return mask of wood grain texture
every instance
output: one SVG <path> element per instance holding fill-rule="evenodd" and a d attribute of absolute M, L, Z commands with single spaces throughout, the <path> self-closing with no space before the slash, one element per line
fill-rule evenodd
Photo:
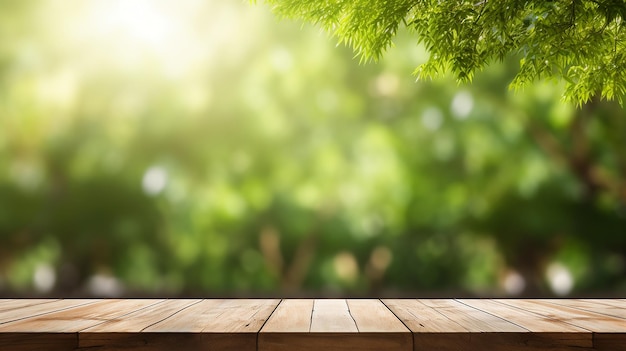
<path fill-rule="evenodd" d="M 263 351 L 276 350 L 310 351 L 326 349 L 331 350 L 383 350 L 406 351 L 412 350 L 412 340 L 410 332 L 386 306 L 376 299 L 365 300 L 319 299 L 317 300 L 284 300 L 259 334 L 258 349 Z M 292 317 L 297 314 L 301 317 Z"/>
<path fill-rule="evenodd" d="M 467 328 L 456 321 L 454 321 L 435 309 L 428 306 L 418 300 L 410 299 L 384 299 L 383 302 L 413 333 L 466 333 L 470 331 Z"/>
<path fill-rule="evenodd" d="M 570 307 L 559 305 L 555 305 L 545 300 L 494 300 L 494 301 L 549 318 L 562 321 L 593 332 L 616 333 L 626 333 L 626 322 L 622 319 L 601 314 L 582 310 Z"/>
<path fill-rule="evenodd" d="M 509 320 L 505 315 L 504 310 L 500 310 L 500 315 L 481 310 L 458 301 L 451 300 L 433 299 L 435 300 L 382 300 L 413 332 L 414 350 L 440 350 L 444 351 L 453 350 L 478 351 L 485 350 L 505 351 L 540 350 L 569 350 L 573 347 L 578 350 L 590 349 L 592 344 L 587 331 L 587 340 L 574 331 L 568 332 L 562 332 L 569 327 L 564 326 L 551 328 L 548 332 L 532 332 L 531 314 L 527 323 L 530 330 Z"/>
<path fill-rule="evenodd" d="M 40 304 L 32 305 L 28 305 L 23 308 L 0 311 L 0 327 L 7 323 L 10 323 L 15 321 L 38 316 L 69 309 L 79 306 L 91 304 L 97 302 L 97 300 L 89 299 L 70 299 L 66 300 L 58 300 Z M 35 332 L 40 330 L 34 329 Z"/>
<path fill-rule="evenodd" d="M 311 320 L 311 326 L 310 331 L 313 332 L 323 333 L 325 332 L 330 333 L 334 332 L 345 333 L 352 333 L 359 332 L 355 322 L 350 313 L 346 300 L 317 299 L 314 303 L 313 312 Z"/>
<path fill-rule="evenodd" d="M 256 351 L 257 341 L 257 334 L 263 325 L 277 306 L 280 300 L 276 299 L 265 300 L 261 299 L 238 299 L 234 300 L 205 300 L 192 305 L 164 320 L 144 329 L 144 333 L 138 334 L 141 338 L 147 338 L 146 333 L 157 333 L 163 335 L 167 333 L 176 333 L 182 335 L 181 338 L 189 337 L 188 344 L 184 348 L 188 350 L 245 350 Z"/>
<path fill-rule="evenodd" d="M 404 324 L 393 314 L 389 310 L 380 300 L 374 299 L 361 299 L 357 300 L 347 300 L 350 314 L 355 322 L 359 333 L 408 333 L 410 332 Z"/>
<path fill-rule="evenodd" d="M 590 331 L 564 322 L 560 320 L 538 315 L 506 305 L 499 304 L 489 300 L 479 299 L 473 299 L 469 300 L 457 300 L 462 303 L 503 319 L 529 330 L 530 338 L 536 340 L 540 337 L 541 343 L 545 345 L 549 345 L 551 349 L 557 350 L 580 349 L 591 349 L 593 346 L 593 335 Z"/>
<path fill-rule="evenodd" d="M 18 309 L 29 306 L 48 303 L 53 302 L 59 300 L 49 299 L 5 299 L 0 301 L 0 311 L 4 311 Z"/>
<path fill-rule="evenodd" d="M 297 299 L 293 300 L 263 299 L 166 299 L 84 300 L 0 299 L 0 351 L 47 350 L 59 351 L 92 350 L 241 350 L 246 351 L 381 350 L 404 351 L 414 350 L 471 351 L 487 350 L 502 351 L 569 351 L 573 350 L 606 351 L 626 351 L 626 299 L 547 299 L 543 300 L 491 299 Z"/>
<path fill-rule="evenodd" d="M 307 333 L 310 331 L 314 300 L 310 299 L 291 299 L 287 300 L 282 300 L 276 309 L 261 330 L 262 333 L 273 333 L 275 332 L 290 333 L 298 332 L 303 333 Z"/>
<path fill-rule="evenodd" d="M 159 300 L 139 300 L 130 299 L 126 300 L 101 300 L 80 306 L 43 315 L 25 318 L 20 320 L 0 325 L 0 332 L 9 333 L 20 333 L 29 332 L 35 330 L 39 332 L 50 333 L 68 333 L 77 332 L 90 327 L 127 314 L 139 309 L 155 304 Z"/>
<path fill-rule="evenodd" d="M 508 333 L 514 332 L 523 333 L 529 331 L 522 327 L 504 319 L 491 314 L 487 313 L 466 305 L 454 300 L 444 299 L 433 299 L 431 300 L 420 300 L 423 304 L 437 310 L 451 320 L 463 326 L 471 333 L 483 333 L 487 332 Z"/>
<path fill-rule="evenodd" d="M 626 319 L 626 306 L 617 300 L 605 300 L 593 299 L 589 300 L 559 299 L 547 299 L 546 302 L 561 306 L 565 306 L 590 312 L 597 313 L 619 318 Z"/>
<path fill-rule="evenodd" d="M 163 300 L 159 301 L 147 308 L 143 308 L 129 314 L 111 318 L 107 321 L 85 329 L 81 331 L 80 335 L 99 333 L 105 333 L 140 332 L 149 327 L 160 322 L 189 307 L 201 301 L 197 299 L 175 299 L 173 300 Z"/>

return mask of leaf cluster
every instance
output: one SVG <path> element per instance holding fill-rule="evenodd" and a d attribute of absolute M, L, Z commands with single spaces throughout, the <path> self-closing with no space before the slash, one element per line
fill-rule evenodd
<path fill-rule="evenodd" d="M 340 41 L 353 47 L 361 60 L 378 59 L 392 43 L 393 38 L 401 25 L 406 26 L 430 52 L 429 60 L 416 68 L 415 74 L 420 78 L 429 78 L 451 71 L 460 82 L 471 81 L 474 74 L 490 63 L 511 56 L 520 58 L 519 70 L 511 85 L 515 89 L 537 79 L 563 79 L 566 83 L 565 98 L 580 105 L 597 95 L 608 100 L 616 100 L 623 105 L 626 95 L 626 56 L 624 22 L 626 18 L 626 2 L 622 0 L 446 0 L 267 0 L 278 14 L 302 19 L 318 24 L 335 35 Z"/>

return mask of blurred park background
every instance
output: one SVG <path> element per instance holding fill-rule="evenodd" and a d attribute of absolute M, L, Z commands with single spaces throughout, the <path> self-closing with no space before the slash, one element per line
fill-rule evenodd
<path fill-rule="evenodd" d="M 520 92 L 507 88 L 519 64 L 514 57 L 477 75 L 472 85 L 459 85 L 450 78 L 416 82 L 411 71 L 428 57 L 412 35 L 402 32 L 381 62 L 360 64 L 352 51 L 315 27 L 277 18 L 267 4 L 233 0 L 0 0 L 0 296 L 620 296 L 626 295 L 626 112 L 616 104 L 594 101 L 579 109 L 562 101 L 559 82 L 539 82 Z"/>

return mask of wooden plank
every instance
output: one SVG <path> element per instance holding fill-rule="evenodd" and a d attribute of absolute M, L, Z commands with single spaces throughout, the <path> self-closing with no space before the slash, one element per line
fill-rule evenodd
<path fill-rule="evenodd" d="M 0 302 L 0 311 L 2 311 L 18 309 L 34 305 L 49 303 L 54 301 L 58 301 L 58 299 L 2 299 Z"/>
<path fill-rule="evenodd" d="M 626 323 L 623 319 L 588 311 L 560 305 L 556 305 L 544 300 L 496 300 L 497 302 L 506 304 L 535 313 L 539 315 L 561 320 L 567 323 L 593 331 L 593 342 L 594 350 L 605 351 L 626 351 Z"/>
<path fill-rule="evenodd" d="M 479 299 L 460 299 L 459 302 L 503 319 L 520 326 L 532 332 L 576 333 L 585 334 L 589 335 L 589 339 L 591 342 L 591 331 L 564 322 L 558 319 L 537 315 L 531 312 L 520 310 L 510 306 L 497 303 L 491 300 Z"/>
<path fill-rule="evenodd" d="M 197 351 L 211 351 L 224 350 L 228 351 L 243 350 L 255 350 L 255 342 L 245 339 L 248 343 L 244 343 L 238 334 L 217 334 L 167 332 L 163 333 L 157 332 L 146 332 L 112 333 L 105 332 L 103 333 L 93 333 L 89 338 L 89 344 L 82 343 L 76 350 L 94 351 L 92 350 L 105 351 L 131 350 L 136 351 L 169 351 L 174 350 Z"/>
<path fill-rule="evenodd" d="M 382 350 L 405 351 L 412 350 L 412 340 L 410 332 L 379 300 L 331 300 L 322 299 L 318 300 L 299 300 L 292 304 L 289 300 L 284 300 L 261 331 L 258 340 L 258 351 L 283 351 L 346 350 Z M 292 314 L 300 314 L 304 317 L 292 317 Z M 292 320 L 295 325 L 290 327 Z"/>
<path fill-rule="evenodd" d="M 0 311 L 0 327 L 4 324 L 27 318 L 43 315 L 84 305 L 93 304 L 98 300 L 88 299 L 66 299 L 64 300 L 58 300 L 47 303 L 27 306 L 22 308 L 2 311 Z"/>
<path fill-rule="evenodd" d="M 525 328 L 507 320 L 452 300 L 382 300 L 411 330 L 414 338 L 414 350 L 471 351 L 493 350 L 498 351 L 557 350 L 570 350 L 566 336 L 554 335 L 559 333 L 534 333 Z M 554 343 L 561 337 L 566 339 L 562 342 Z M 585 350 L 585 347 L 577 348 L 577 350 Z"/>
<path fill-rule="evenodd" d="M 179 299 L 181 300 L 164 300 L 151 306 L 118 318 L 114 318 L 108 321 L 86 329 L 78 333 L 78 343 L 79 349 L 116 350 L 128 348 L 149 350 L 201 349 L 202 339 L 189 334 L 179 333 L 148 333 L 140 334 L 143 330 L 172 316 L 188 307 L 200 302 L 202 300 Z"/>
<path fill-rule="evenodd" d="M 223 312 L 219 315 L 219 319 L 207 324 L 201 332 L 220 333 L 226 332 L 231 333 L 258 333 L 263 325 L 276 308 L 280 301 L 279 299 L 273 299 L 269 300 L 263 299 L 239 299 L 235 300 L 230 300 L 223 304 L 216 306 L 215 309 Z"/>
<path fill-rule="evenodd" d="M 0 350 L 5 351 L 31 351 L 35 350 L 58 351 L 74 351 L 77 346 L 77 337 L 75 333 L 41 333 L 37 332 L 19 333 L 8 333 L 0 332 Z"/>
<path fill-rule="evenodd" d="M 360 333 L 410 333 L 407 327 L 378 299 L 360 299 L 358 300 L 347 300 L 349 311 L 356 324 L 357 328 Z"/>
<path fill-rule="evenodd" d="M 540 335 L 532 335 L 540 333 L 542 343 L 551 350 L 568 350 L 574 348 L 578 349 L 583 348 L 591 349 L 593 346 L 593 334 L 588 330 L 578 327 L 572 325 L 559 320 L 537 315 L 526 311 L 521 310 L 489 300 L 481 299 L 469 299 L 467 300 L 456 300 L 462 303 L 506 320 L 522 327 L 530 331 L 530 338 L 536 338 Z"/>
<path fill-rule="evenodd" d="M 377 351 L 381 350 L 390 351 L 411 351 L 411 342 L 409 332 L 404 338 L 400 338 L 396 335 L 392 333 L 341 333 L 337 332 L 323 333 L 293 333 L 293 335 L 286 333 L 268 333 L 259 333 L 258 348 L 259 351 L 318 351 L 322 350 L 343 351 L 352 351 L 356 350 L 369 351 Z"/>
<path fill-rule="evenodd" d="M 411 350 L 476 351 L 480 350 L 513 351 L 541 350 L 546 351 L 584 350 L 605 351 L 626 351 L 626 301 L 617 299 L 541 300 L 494 300 L 472 299 L 446 300 L 391 299 L 277 300 L 22 300 L 0 300 L 0 350 L 52 350 L 57 351 L 86 350 L 210 350 L 310 351 L 323 349 L 334 350 L 382 350 L 405 351 Z"/>
<path fill-rule="evenodd" d="M 624 333 L 595 333 L 594 336 L 594 351 L 626 351 L 626 339 Z"/>
<path fill-rule="evenodd" d="M 36 304 L 27 304 L 21 308 L 0 311 L 0 328 L 5 328 L 5 330 L 0 330 L 0 350 L 7 351 L 38 350 L 65 351 L 74 350 L 77 346 L 77 339 L 76 334 L 66 333 L 46 333 L 36 329 L 29 330 L 25 332 L 11 332 L 6 330 L 6 327 L 30 318 L 34 318 L 46 316 L 54 313 L 60 311 L 68 310 L 95 303 L 97 300 L 89 300 L 81 299 L 79 300 L 53 300 Z"/>
<path fill-rule="evenodd" d="M 515 308 L 527 311 L 553 319 L 559 320 L 593 332 L 616 333 L 626 333 L 626 322 L 622 319 L 605 315 L 564 306 L 558 306 L 543 300 L 498 300 L 493 301 L 515 307 Z"/>
<path fill-rule="evenodd" d="M 145 328 L 143 332 L 181 333 L 200 333 L 206 324 L 219 316 L 219 312 L 216 313 L 213 308 L 218 305 L 226 302 L 228 300 L 212 299 L 210 300 L 204 300 L 185 309 L 184 313 L 177 313 L 155 324 Z"/>
<path fill-rule="evenodd" d="M 122 316 L 112 318 L 107 321 L 85 329 L 80 332 L 79 339 L 82 339 L 86 334 L 101 333 L 140 332 L 147 328 L 168 318 L 186 308 L 201 301 L 200 299 L 171 299 L 159 301 L 148 308 L 143 308 Z"/>
<path fill-rule="evenodd" d="M 355 322 L 350 313 L 346 300 L 326 299 L 317 299 L 314 303 L 310 332 L 327 333 L 337 332 L 344 333 L 350 333 L 359 332 Z"/>
<path fill-rule="evenodd" d="M 293 333 L 297 332 L 304 333 L 309 333 L 311 326 L 311 316 L 312 316 L 314 300 L 310 299 L 290 299 L 288 300 L 282 300 L 276 309 L 261 330 L 261 333 L 273 333 L 277 332 L 288 333 Z"/>
<path fill-rule="evenodd" d="M 425 305 L 434 308 L 441 313 L 452 320 L 466 327 L 469 332 L 497 332 L 501 333 L 512 332 L 527 332 L 528 330 L 494 315 L 489 314 L 466 305 L 462 304 L 457 301 L 446 299 L 420 300 Z"/>
<path fill-rule="evenodd" d="M 143 334 L 135 335 L 154 344 L 145 333 L 156 333 L 157 338 L 163 338 L 166 333 L 176 333 L 175 342 L 182 342 L 185 350 L 245 350 L 256 351 L 257 343 L 257 334 L 276 307 L 280 301 L 276 299 L 267 300 L 255 299 L 235 300 L 205 300 L 191 306 L 168 318 L 145 329 Z M 139 342 L 131 336 L 124 335 L 135 342 Z"/>
<path fill-rule="evenodd" d="M 580 299 L 546 299 L 545 301 L 557 305 L 565 306 L 590 312 L 597 313 L 619 318 L 626 319 L 626 304 L 622 303 L 617 300 Z"/>
<path fill-rule="evenodd" d="M 431 307 L 424 305 L 421 301 L 413 299 L 385 299 L 381 301 L 410 329 L 414 333 L 460 333 L 469 332 L 467 328 Z"/>
<path fill-rule="evenodd" d="M 93 303 L 44 315 L 27 318 L 17 321 L 0 325 L 0 332 L 9 333 L 19 333 L 36 331 L 43 333 L 66 333 L 77 332 L 84 329 L 101 323 L 113 318 L 118 317 L 157 303 L 160 300 L 139 300 L 129 299 L 127 300 L 99 300 Z"/>
<path fill-rule="evenodd" d="M 265 320 L 262 315 L 267 318 L 275 306 L 276 300 L 174 300 L 154 306 L 157 311 L 140 311 L 127 317 L 132 320 L 128 323 L 121 321 L 86 330 L 79 334 L 79 345 L 81 349 L 116 350 L 130 348 L 136 350 L 256 350 L 256 333 Z M 131 329 L 122 332 L 127 324 Z M 239 319 L 234 317 L 240 313 Z M 272 309 L 267 311 L 269 305 Z"/>
<path fill-rule="evenodd" d="M 205 300 L 188 308 L 173 316 L 145 329 L 148 332 L 194 332 L 217 333 L 257 333 L 281 300 L 273 299 L 269 300 L 257 299 L 236 299 L 234 300 Z"/>

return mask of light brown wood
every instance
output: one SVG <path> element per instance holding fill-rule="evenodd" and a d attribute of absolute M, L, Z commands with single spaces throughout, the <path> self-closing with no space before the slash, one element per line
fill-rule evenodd
<path fill-rule="evenodd" d="M 383 302 L 413 333 L 462 333 L 470 332 L 467 328 L 457 322 L 452 320 L 445 315 L 433 308 L 427 306 L 418 300 L 410 299 L 384 299 Z"/>
<path fill-rule="evenodd" d="M 261 330 L 261 332 L 270 333 L 276 332 L 289 333 L 299 332 L 302 333 L 307 333 L 310 331 L 314 300 L 310 299 L 291 299 L 287 300 L 282 300 L 276 309 Z"/>
<path fill-rule="evenodd" d="M 78 306 L 90 304 L 97 302 L 97 300 L 81 299 L 70 299 L 66 300 L 60 300 L 52 301 L 49 303 L 45 303 L 33 305 L 28 305 L 23 308 L 0 311 L 0 328 L 4 324 L 28 318 L 47 314 L 59 311 L 73 308 Z"/>
<path fill-rule="evenodd" d="M 5 300 L 0 300 L 0 311 L 12 310 L 21 308 L 29 306 L 48 303 L 53 302 L 59 300 L 49 299 L 9 299 Z"/>
<path fill-rule="evenodd" d="M 626 333 L 626 322 L 622 319 L 596 313 L 563 306 L 555 305 L 544 300 L 495 300 L 496 302 L 511 306 L 521 310 L 525 310 L 533 313 L 553 319 L 562 321 L 593 332 L 616 333 Z"/>
<path fill-rule="evenodd" d="M 513 332 L 527 332 L 528 330 L 499 317 L 489 314 L 466 305 L 462 304 L 457 301 L 446 299 L 421 300 L 421 302 L 427 306 L 434 308 L 441 313 L 450 319 L 464 326 L 471 332 L 496 332 L 500 333 Z"/>
<path fill-rule="evenodd" d="M 395 315 L 378 300 L 374 299 L 368 300 L 319 299 L 317 300 L 284 300 L 260 332 L 258 342 L 258 350 L 263 351 L 298 351 L 329 350 L 383 350 L 406 351 L 412 350 L 412 340 L 410 332 Z"/>
<path fill-rule="evenodd" d="M 330 333 L 334 332 L 347 333 L 359 332 L 355 322 L 350 313 L 346 300 L 317 299 L 314 304 L 310 331 L 320 333 Z"/>
<path fill-rule="evenodd" d="M 274 299 L 267 300 L 255 299 L 238 299 L 234 300 L 205 300 L 193 305 L 170 317 L 145 329 L 140 336 L 146 338 L 145 333 L 159 333 L 162 339 L 166 333 L 187 333 L 188 339 L 173 342 L 184 342 L 184 348 L 188 350 L 244 350 L 256 351 L 257 343 L 257 334 L 263 325 L 275 309 L 280 300 Z"/>
<path fill-rule="evenodd" d="M 532 332 L 576 333 L 588 334 L 591 342 L 591 331 L 564 322 L 560 320 L 542 316 L 523 310 L 518 309 L 511 306 L 495 303 L 491 300 L 477 299 L 464 299 L 458 301 L 466 305 L 473 307 L 486 313 L 494 315 L 524 328 Z"/>
<path fill-rule="evenodd" d="M 413 332 L 414 350 L 440 350 L 444 351 L 453 350 L 478 351 L 483 350 L 508 351 L 539 350 L 556 350 L 560 351 L 571 350 L 573 344 L 578 351 L 592 346 L 588 339 L 581 338 L 577 332 L 533 332 L 509 320 L 505 317 L 483 311 L 454 300 L 434 299 L 436 300 L 382 300 Z"/>
<path fill-rule="evenodd" d="M 5 310 L 0 312 L 0 350 L 5 351 L 40 350 L 62 351 L 73 350 L 77 345 L 77 338 L 76 334 L 66 333 L 49 333 L 36 328 L 27 330 L 22 332 L 11 330 L 11 325 L 33 318 L 37 318 L 44 317 L 59 311 L 64 311 L 94 303 L 98 300 L 92 300 L 78 299 L 76 300 L 51 300 L 45 303 L 29 304 L 33 301 L 29 301 L 21 308 L 11 309 Z"/>
<path fill-rule="evenodd" d="M 357 328 L 360 333 L 409 333 L 408 329 L 396 316 L 392 314 L 386 306 L 379 300 L 368 299 L 366 300 L 358 299 L 360 300 L 347 300 L 349 311 L 356 324 Z"/>
<path fill-rule="evenodd" d="M 52 300 L 0 300 L 0 351 L 47 350 L 59 351 L 150 350 L 240 350 L 247 351 L 380 350 L 407 351 L 411 350 L 474 351 L 490 350 L 499 351 L 626 351 L 626 300 L 558 299 L 537 300 L 487 299 L 318 299 L 279 300 L 275 299 L 200 299 Z"/>
<path fill-rule="evenodd" d="M 210 300 L 204 300 L 185 309 L 185 313 L 180 313 L 172 315 L 150 326 L 147 327 L 142 331 L 147 332 L 181 333 L 198 333 L 202 331 L 205 325 L 218 317 L 220 313 L 213 310 L 214 307 L 226 302 L 226 300 L 214 299 Z"/>
<path fill-rule="evenodd" d="M 160 334 L 156 333 L 140 334 L 143 330 L 168 318 L 201 301 L 201 300 L 178 299 L 176 300 L 165 300 L 121 317 L 112 319 L 108 321 L 83 330 L 78 335 L 78 343 L 79 349 L 115 350 L 119 349 L 148 350 L 202 349 L 202 338 L 182 333 L 170 333 Z"/>
<path fill-rule="evenodd" d="M 168 318 L 186 308 L 202 301 L 198 299 L 174 299 L 172 300 L 161 300 L 150 306 L 150 308 L 142 308 L 126 315 L 112 318 L 107 321 L 85 329 L 80 332 L 81 336 L 85 334 L 101 333 L 108 332 L 114 333 L 127 332 L 140 332 L 147 328 Z"/>
<path fill-rule="evenodd" d="M 172 316 L 145 329 L 146 332 L 196 332 L 219 333 L 257 333 L 281 300 L 274 299 L 270 300 L 250 299 L 237 299 L 235 300 L 205 300 L 186 309 L 181 313 Z"/>
<path fill-rule="evenodd" d="M 589 349 L 593 348 L 593 335 L 590 331 L 564 322 L 560 320 L 538 315 L 506 305 L 495 303 L 491 300 L 477 299 L 457 301 L 513 323 L 526 329 L 530 332 L 530 337 L 536 339 L 540 333 L 541 342 L 552 350 Z"/>
<path fill-rule="evenodd" d="M 557 305 L 565 306 L 573 308 L 606 315 L 619 318 L 626 319 L 626 307 L 618 302 L 617 300 L 596 300 L 598 299 L 589 300 L 556 299 L 549 299 L 544 301 Z"/>
<path fill-rule="evenodd" d="M 125 315 L 142 308 L 156 304 L 159 300 L 138 300 L 130 299 L 128 300 L 101 300 L 90 304 L 39 316 L 31 317 L 17 321 L 0 325 L 0 332 L 11 333 L 29 332 L 35 330 L 42 332 L 53 333 L 73 333 L 107 321 L 107 320 Z"/>

